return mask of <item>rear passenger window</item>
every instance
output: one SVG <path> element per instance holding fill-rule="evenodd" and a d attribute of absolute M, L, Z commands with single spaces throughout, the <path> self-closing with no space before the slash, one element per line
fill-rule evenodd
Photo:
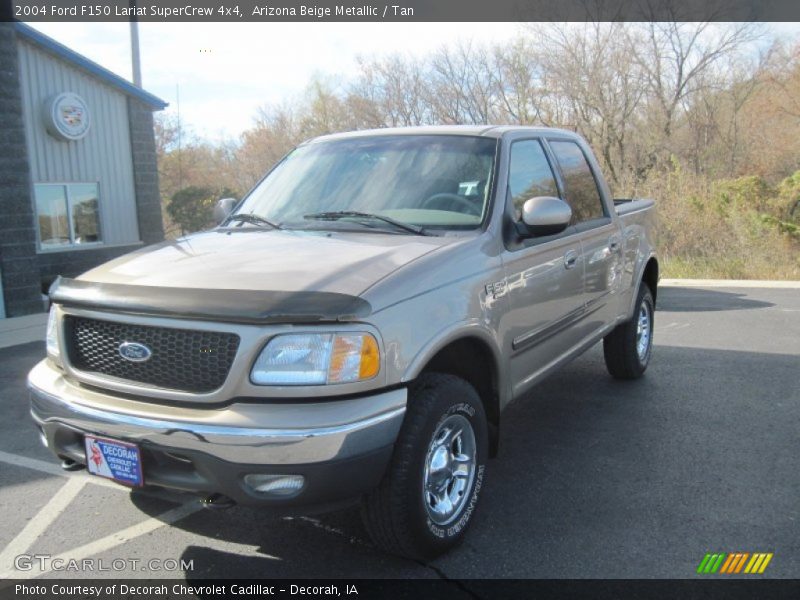
<path fill-rule="evenodd" d="M 554 176 L 542 146 L 538 140 L 525 140 L 512 143 L 511 147 L 509 177 L 509 188 L 516 211 L 521 212 L 522 206 L 526 200 L 539 196 L 559 196 Z"/>
<path fill-rule="evenodd" d="M 550 145 L 561 169 L 564 180 L 566 200 L 573 209 L 573 224 L 604 217 L 605 213 L 597 183 L 584 154 L 578 144 L 568 141 L 549 140 Z"/>

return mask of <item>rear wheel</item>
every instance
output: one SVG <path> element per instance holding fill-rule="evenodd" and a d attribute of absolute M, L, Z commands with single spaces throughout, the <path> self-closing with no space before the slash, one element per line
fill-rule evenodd
<path fill-rule="evenodd" d="M 365 498 L 362 509 L 364 523 L 374 542 L 385 551 L 414 559 L 430 559 L 450 549 L 462 540 L 473 515 L 483 481 L 488 445 L 487 425 L 482 403 L 475 389 L 467 382 L 453 375 L 441 374 L 425 374 L 410 389 L 407 412 L 390 465 L 379 487 Z"/>
<path fill-rule="evenodd" d="M 603 342 L 605 363 L 610 374 L 614 377 L 620 379 L 636 379 L 642 376 L 647 368 L 651 357 L 652 351 L 654 316 L 654 304 L 652 294 L 647 284 L 642 282 L 638 293 L 635 312 L 633 318 L 626 322 L 619 325 L 605 337 Z"/>

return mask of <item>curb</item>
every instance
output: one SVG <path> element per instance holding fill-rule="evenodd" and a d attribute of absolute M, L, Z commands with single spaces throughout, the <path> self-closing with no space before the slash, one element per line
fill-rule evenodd
<path fill-rule="evenodd" d="M 659 287 L 716 287 L 739 288 L 766 288 L 789 289 L 800 289 L 800 281 L 766 280 L 730 280 L 708 279 L 670 279 L 664 278 L 659 281 Z"/>

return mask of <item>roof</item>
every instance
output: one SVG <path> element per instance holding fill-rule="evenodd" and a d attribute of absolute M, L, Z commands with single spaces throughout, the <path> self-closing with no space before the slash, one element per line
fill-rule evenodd
<path fill-rule="evenodd" d="M 574 136 L 574 132 L 556 128 L 513 125 L 445 125 L 443 126 L 420 126 L 389 128 L 382 128 L 329 134 L 308 140 L 311 143 L 350 138 L 393 135 L 456 135 L 478 137 L 500 138 L 506 133 L 523 130 L 542 135 L 555 132 L 564 133 Z"/>
<path fill-rule="evenodd" d="M 90 74 L 125 94 L 136 98 L 155 110 L 161 110 L 168 106 L 168 103 L 154 95 L 134 85 L 130 82 L 73 50 L 23 23 L 17 22 L 15 26 L 18 36 Z"/>

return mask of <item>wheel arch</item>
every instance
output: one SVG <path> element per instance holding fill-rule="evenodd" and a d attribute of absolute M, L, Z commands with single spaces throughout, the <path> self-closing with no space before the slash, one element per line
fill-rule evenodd
<path fill-rule="evenodd" d="M 647 284 L 653 297 L 654 308 L 656 307 L 656 303 L 658 291 L 658 283 L 660 276 L 660 269 L 658 260 L 653 254 L 646 261 L 642 261 L 642 266 L 638 276 L 634 281 L 635 285 L 632 294 L 628 308 L 626 320 L 632 318 L 635 310 L 636 299 L 638 298 L 639 291 L 643 282 Z"/>
<path fill-rule="evenodd" d="M 416 367 L 406 379 L 410 381 L 425 373 L 435 372 L 452 374 L 465 380 L 475 388 L 483 404 L 487 419 L 489 434 L 489 456 L 496 456 L 499 444 L 499 433 L 502 386 L 501 365 L 499 352 L 494 345 L 475 332 L 462 332 L 441 341 L 427 352 L 424 358 L 416 362 Z"/>
<path fill-rule="evenodd" d="M 655 256 L 651 256 L 646 264 L 641 277 L 639 286 L 643 282 L 647 283 L 653 297 L 654 308 L 657 300 L 657 289 L 660 276 L 659 273 L 659 264 L 657 259 Z"/>

